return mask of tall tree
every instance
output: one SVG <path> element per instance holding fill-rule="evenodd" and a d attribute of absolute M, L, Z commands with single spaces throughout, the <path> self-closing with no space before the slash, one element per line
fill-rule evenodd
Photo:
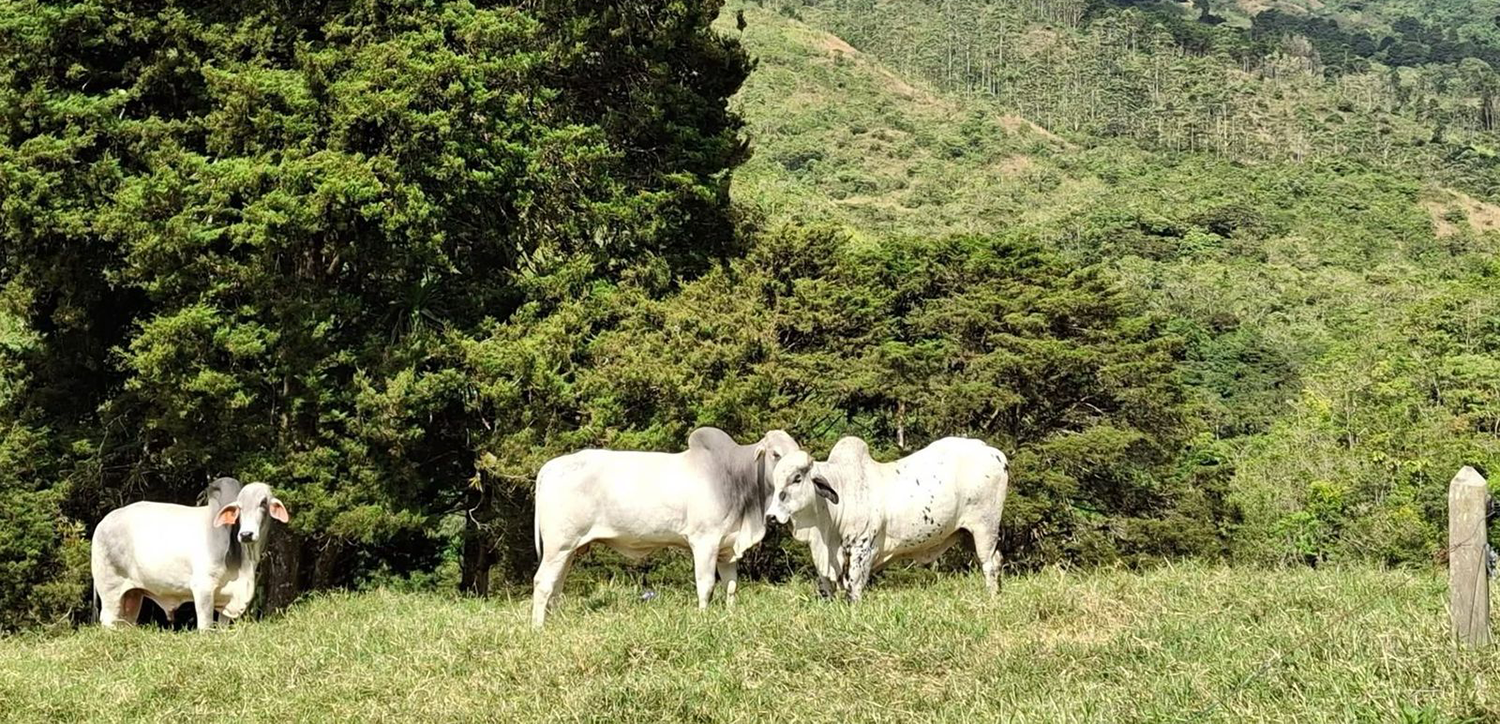
<path fill-rule="evenodd" d="M 750 67 L 738 45 L 709 31 L 717 1 L 630 5 L 353 0 L 304 7 L 274 3 L 21 3 L 0 10 L 0 182 L 7 196 L 1 245 L 9 311 L 43 336 L 27 362 L 34 379 L 5 414 L 33 416 L 56 432 L 48 458 L 66 483 L 68 513 L 89 524 L 111 506 L 142 496 L 188 502 L 211 474 L 231 474 L 273 482 L 294 511 L 294 531 L 274 555 L 280 591 L 357 582 L 370 575 L 433 568 L 453 539 L 449 521 L 477 508 L 487 481 L 476 469 L 472 436 L 486 422 L 471 413 L 472 385 L 461 372 L 464 341 L 516 313 L 536 291 L 531 279 L 561 271 L 584 278 L 607 277 L 643 259 L 659 258 L 670 273 L 689 272 L 730 251 L 726 172 L 744 155 L 738 120 L 725 106 Z"/>

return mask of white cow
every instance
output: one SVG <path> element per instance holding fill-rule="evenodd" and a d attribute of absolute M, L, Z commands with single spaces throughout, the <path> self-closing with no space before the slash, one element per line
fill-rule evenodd
<path fill-rule="evenodd" d="M 112 511 L 99 522 L 92 541 L 92 569 L 95 591 L 100 603 L 99 622 L 109 628 L 120 622 L 135 623 L 143 597 L 152 599 L 165 610 L 170 622 L 178 605 L 193 601 L 199 630 L 212 626 L 215 610 L 230 618 L 238 618 L 246 609 L 254 594 L 256 564 L 263 553 L 270 518 L 286 523 L 290 517 L 284 505 L 263 482 L 243 486 L 234 478 L 220 478 L 208 486 L 208 505 L 196 507 L 142 501 Z"/>
<path fill-rule="evenodd" d="M 796 539 L 809 543 L 825 596 L 834 581 L 854 600 L 859 600 L 871 574 L 893 561 L 907 559 L 930 564 L 959 539 L 961 529 L 970 532 L 991 594 L 998 592 L 1000 520 L 1008 487 L 1008 461 L 1005 454 L 976 439 L 947 437 L 890 464 L 874 461 L 864 440 L 846 436 L 835 445 L 826 462 L 818 462 L 800 450 L 784 457 L 773 473 L 774 497 L 767 514 L 782 523 L 792 520 Z"/>
<path fill-rule="evenodd" d="M 534 530 L 539 566 L 534 581 L 533 626 L 542 627 L 549 602 L 575 556 L 597 541 L 637 560 L 660 548 L 687 548 L 692 552 L 700 608 L 708 607 L 717 574 L 724 581 L 727 605 L 733 605 L 737 586 L 737 562 L 744 552 L 761 541 L 766 529 L 766 506 L 771 494 L 771 473 L 778 461 L 799 448 L 789 434 L 776 429 L 751 445 L 740 445 L 720 429 L 704 427 L 690 433 L 687 451 L 676 453 L 621 451 L 590 449 L 564 455 L 547 462 L 537 474 Z"/>

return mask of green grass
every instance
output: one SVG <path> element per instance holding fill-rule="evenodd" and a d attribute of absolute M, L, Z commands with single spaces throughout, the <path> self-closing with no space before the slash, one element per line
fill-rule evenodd
<path fill-rule="evenodd" d="M 1456 650 L 1447 636 L 1443 581 L 1438 571 L 1264 570 L 1188 566 L 1151 571 L 1047 572 L 1008 579 L 998 600 L 984 596 L 979 578 L 918 571 L 882 582 L 859 607 L 813 600 L 808 583 L 745 586 L 737 609 L 694 610 L 687 581 L 673 575 L 655 601 L 640 602 L 632 585 L 575 576 L 546 631 L 531 632 L 525 595 L 480 601 L 386 591 L 320 596 L 280 616 L 206 634 L 140 629 L 109 632 L 90 627 L 60 637 L 23 636 L 0 643 L 0 712 L 5 720 L 469 721 L 566 720 L 617 721 L 1451 721 L 1500 717 L 1500 654 Z"/>

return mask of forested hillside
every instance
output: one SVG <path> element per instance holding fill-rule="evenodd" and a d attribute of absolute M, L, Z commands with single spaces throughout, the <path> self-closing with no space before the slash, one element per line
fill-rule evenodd
<path fill-rule="evenodd" d="M 1497 278 L 1493 151 L 1500 140 L 1488 119 L 1495 69 L 1472 56 L 1451 64 L 1387 65 L 1377 54 L 1357 68 L 1326 64 L 1308 35 L 1202 22 L 1169 4 L 846 1 L 746 4 L 744 40 L 762 62 L 739 97 L 757 153 L 736 176 L 737 200 L 764 200 L 773 219 L 829 218 L 881 239 L 917 238 L 954 231 L 1028 240 L 1107 275 L 1161 319 L 1165 336 L 1180 344 L 1176 374 L 1191 400 L 1192 420 L 1173 469 L 1185 486 L 1174 498 L 1207 501 L 1192 517 L 1220 535 L 1224 553 L 1253 560 L 1313 563 L 1354 558 L 1417 564 L 1439 547 L 1446 481 L 1463 461 L 1493 468 L 1500 446 L 1500 282 Z M 1465 23 L 1442 25 L 1459 13 L 1452 6 L 1390 3 L 1389 23 L 1355 22 L 1330 4 L 1324 17 L 1376 34 L 1389 25 L 1438 24 L 1491 49 L 1496 7 L 1468 7 Z M 1015 483 L 1022 496 L 1044 487 L 1045 472 Z M 1084 521 L 1099 511 L 1074 496 L 1069 508 Z M 1130 527 L 1097 522 L 1116 541 Z"/>
<path fill-rule="evenodd" d="M 266 602 L 278 607 L 305 590 L 388 583 L 487 590 L 491 576 L 524 582 L 531 566 L 530 484 L 542 461 L 578 446 L 677 449 L 695 425 L 715 424 L 746 440 L 779 426 L 819 454 L 845 433 L 864 436 L 887 459 L 946 435 L 982 436 L 1014 459 L 1003 552 L 1016 570 L 1053 562 L 1146 564 L 1177 555 L 1303 565 L 1346 559 L 1424 565 L 1439 546 L 1445 482 L 1462 463 L 1500 471 L 1500 183 L 1494 2 L 1104 2 L 1100 0 L 859 0 L 731 2 L 331 3 L 310 7 L 25 2 L 0 6 L 0 277 L 0 628 L 64 622 L 87 608 L 87 532 L 106 510 L 141 497 L 190 503 L 214 474 L 271 482 L 294 514 L 268 559 Z M 771 539 L 749 564 L 751 575 L 780 575 L 798 564 Z"/>

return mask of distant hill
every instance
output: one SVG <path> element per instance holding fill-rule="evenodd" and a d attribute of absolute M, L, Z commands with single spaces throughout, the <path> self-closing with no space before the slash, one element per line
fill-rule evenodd
<path fill-rule="evenodd" d="M 1225 477 L 1240 519 L 1239 552 L 1276 561 L 1372 557 L 1394 562 L 1420 560 L 1439 539 L 1444 483 L 1464 461 L 1500 470 L 1500 265 L 1496 265 L 1499 176 L 1494 109 L 1500 74 L 1481 58 L 1398 66 L 1384 63 L 1392 27 L 1409 31 L 1465 17 L 1442 33 L 1452 40 L 1494 49 L 1496 3 L 1258 1 L 1210 5 L 1234 22 L 1204 24 L 1183 4 L 878 0 L 729 3 L 719 24 L 728 33 L 743 12 L 742 40 L 760 64 L 735 102 L 747 119 L 754 156 L 736 175 L 734 197 L 775 223 L 826 219 L 879 239 L 980 232 L 1037 240 L 1083 263 L 1106 262 L 1189 341 L 1184 368 L 1200 404 L 1202 433 L 1183 461 Z M 1327 58 L 1327 41 L 1288 29 L 1257 34 L 1252 13 L 1273 11 L 1379 37 L 1370 57 Z"/>

